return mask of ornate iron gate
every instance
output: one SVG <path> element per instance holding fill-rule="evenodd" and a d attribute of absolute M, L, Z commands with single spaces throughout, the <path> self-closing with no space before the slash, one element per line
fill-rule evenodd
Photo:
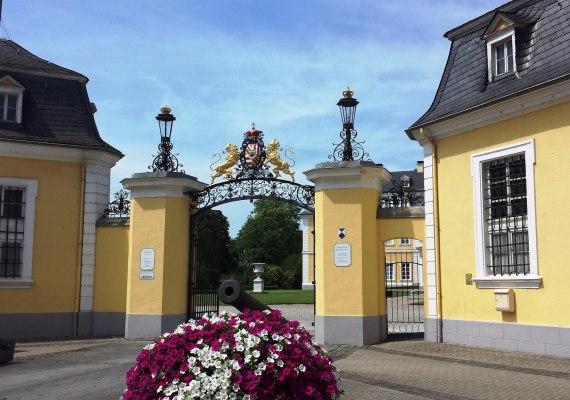
<path fill-rule="evenodd" d="M 217 292 L 220 282 L 221 267 L 224 261 L 225 249 L 224 233 L 220 222 L 222 215 L 221 211 L 205 209 L 192 215 L 190 229 L 190 260 L 187 317 L 194 319 L 200 318 L 205 313 L 214 312 L 218 314 L 219 310 Z"/>
<path fill-rule="evenodd" d="M 386 265 L 385 269 L 386 273 L 386 292 L 388 332 L 389 335 L 395 335 L 416 336 L 423 337 L 424 331 L 424 297 L 422 279 L 422 265 L 420 256 L 421 252 L 415 251 L 403 251 L 399 250 L 393 251 L 386 250 Z M 401 240 L 411 240 L 409 239 L 398 239 Z"/>

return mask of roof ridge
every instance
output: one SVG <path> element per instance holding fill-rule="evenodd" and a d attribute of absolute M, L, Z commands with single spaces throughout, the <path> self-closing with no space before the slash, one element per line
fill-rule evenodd
<path fill-rule="evenodd" d="M 56 73 L 58 72 L 77 77 L 86 82 L 89 81 L 87 77 L 77 72 L 59 65 L 50 61 L 37 56 L 19 44 L 10 39 L 6 39 L 0 38 L 0 44 L 4 43 L 9 46 L 16 51 L 18 55 L 22 55 L 31 59 L 37 62 L 39 62 L 49 67 L 47 70 L 51 70 L 51 72 Z M 2 62 L 6 60 L 0 60 L 0 65 L 4 65 L 8 67 L 12 66 L 19 67 L 9 62 L 5 63 Z M 25 69 L 30 70 L 39 70 L 44 71 L 44 69 L 35 67 L 34 66 L 30 66 Z"/>

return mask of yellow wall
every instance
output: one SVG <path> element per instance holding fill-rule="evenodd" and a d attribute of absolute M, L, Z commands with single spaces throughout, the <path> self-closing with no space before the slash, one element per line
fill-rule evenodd
<path fill-rule="evenodd" d="M 129 226 L 112 226 L 108 227 L 97 227 L 97 234 L 95 276 L 94 312 L 125 312 L 126 308 L 126 300 L 128 253 L 129 245 L 128 240 L 129 230 Z"/>
<path fill-rule="evenodd" d="M 379 193 L 374 189 L 331 189 L 324 191 L 318 191 L 315 195 L 316 222 L 317 274 L 316 280 L 317 314 L 338 316 L 349 315 L 383 315 L 385 306 L 382 301 L 374 301 L 378 296 L 379 280 L 376 249 L 377 235 L 375 220 Z M 335 267 L 334 262 L 334 243 L 352 243 L 352 265 L 348 267 Z M 339 239 L 338 234 L 339 227 L 345 227 L 347 235 L 344 239 Z"/>
<path fill-rule="evenodd" d="M 570 300 L 570 292 L 568 284 L 568 259 L 565 244 L 569 235 L 570 209 L 568 202 L 570 187 L 567 182 L 570 171 L 567 152 L 570 148 L 570 104 L 563 104 L 458 135 L 437 142 L 439 178 L 442 286 L 443 292 L 443 318 L 471 320 L 503 321 L 564 326 L 570 326 L 570 313 L 566 310 Z M 471 172 L 471 154 L 516 143 L 530 139 L 535 139 L 535 190 L 537 225 L 538 259 L 538 273 L 543 276 L 543 285 L 538 289 L 515 289 L 516 313 L 502 313 L 495 310 L 493 289 L 477 289 L 475 285 L 466 285 L 465 274 L 471 274 L 476 278 L 473 191 Z"/>
<path fill-rule="evenodd" d="M 128 257 L 130 261 L 127 282 L 127 314 L 186 314 L 187 306 L 188 258 L 189 226 L 189 206 L 188 199 L 182 198 L 140 198 L 132 200 L 131 207 L 131 228 L 129 232 L 131 247 Z M 155 278 L 151 280 L 143 280 L 139 279 L 140 265 L 140 251 L 144 248 L 153 248 L 155 252 L 155 267 L 154 272 Z"/>
<path fill-rule="evenodd" d="M 30 289 L 0 289 L 0 312 L 20 313 L 33 312 L 73 312 L 76 302 L 76 288 L 79 270 L 78 252 L 80 251 L 79 228 L 80 214 L 82 214 L 81 199 L 81 180 L 82 164 L 78 163 L 4 157 L 0 158 L 0 176 L 38 180 L 38 188 L 35 211 L 35 222 L 32 277 L 34 282 Z"/>

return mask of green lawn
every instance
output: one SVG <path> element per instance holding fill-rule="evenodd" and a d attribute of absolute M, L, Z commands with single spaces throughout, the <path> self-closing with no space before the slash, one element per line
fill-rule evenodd
<path fill-rule="evenodd" d="M 253 293 L 249 291 L 247 292 L 257 299 L 265 304 L 314 304 L 314 290 L 272 290 L 265 293 Z"/>

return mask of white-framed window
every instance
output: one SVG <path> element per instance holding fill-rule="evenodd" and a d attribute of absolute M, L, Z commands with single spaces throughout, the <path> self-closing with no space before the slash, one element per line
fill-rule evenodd
<path fill-rule="evenodd" d="M 0 78 L 0 122 L 8 122 L 21 123 L 22 117 L 22 111 L 24 87 L 8 75 Z"/>
<path fill-rule="evenodd" d="M 504 75 L 516 72 L 516 50 L 515 33 L 513 27 L 508 27 L 492 34 L 487 37 L 487 46 L 488 74 L 489 82 Z"/>
<path fill-rule="evenodd" d="M 412 274 L 411 267 L 411 263 L 409 262 L 401 262 L 400 265 L 400 280 L 403 281 L 407 281 L 411 280 Z"/>
<path fill-rule="evenodd" d="M 400 238 L 400 245 L 410 245 L 411 243 L 411 242 L 410 238 Z"/>
<path fill-rule="evenodd" d="M 385 241 L 385 246 L 393 246 L 395 245 L 395 241 L 396 240 L 393 239 Z"/>
<path fill-rule="evenodd" d="M 400 180 L 402 187 L 409 187 L 411 186 L 410 177 L 406 175 L 404 175 L 400 177 Z"/>
<path fill-rule="evenodd" d="M 478 287 L 491 288 L 517 287 L 538 288 L 542 279 L 538 274 L 536 236 L 534 182 L 534 140 L 520 143 L 473 155 L 472 160 L 472 170 L 474 193 L 476 257 L 477 276 L 474 280 Z"/>
<path fill-rule="evenodd" d="M 32 281 L 32 264 L 34 225 L 35 203 L 37 192 L 37 180 L 0 177 L 0 287 L 21 288 L 31 287 Z"/>
<path fill-rule="evenodd" d="M 9 94 L 0 93 L 0 120 L 4 121 L 13 122 L 17 122 L 17 108 L 18 96 Z"/>
<path fill-rule="evenodd" d="M 394 263 L 390 262 L 385 264 L 385 272 L 386 280 L 394 280 Z"/>

